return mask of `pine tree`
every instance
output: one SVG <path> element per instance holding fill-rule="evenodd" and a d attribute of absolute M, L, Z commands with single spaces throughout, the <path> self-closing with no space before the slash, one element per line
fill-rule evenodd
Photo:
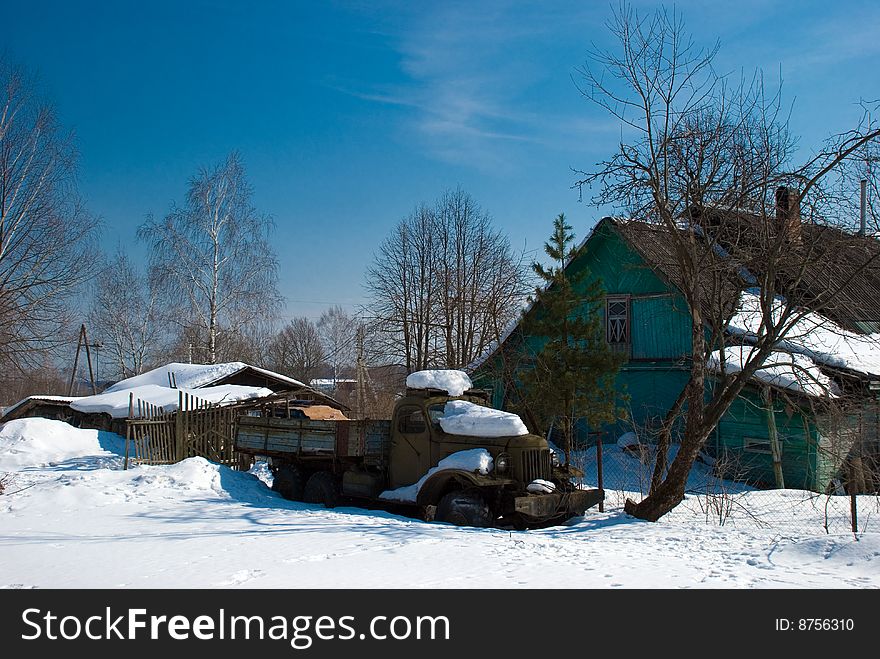
<path fill-rule="evenodd" d="M 539 420 L 545 428 L 552 424 L 562 432 L 565 465 L 569 465 L 576 420 L 583 419 L 592 429 L 614 421 L 617 413 L 614 379 L 623 361 L 623 355 L 611 351 L 605 339 L 602 310 L 605 294 L 599 280 L 589 280 L 589 270 L 581 267 L 570 267 L 578 254 L 571 226 L 566 223 L 564 213 L 555 218 L 552 236 L 543 248 L 554 264 L 546 268 L 537 262 L 532 265 L 541 282 L 534 295 L 531 308 L 523 322 L 524 334 L 543 343 L 533 356 L 533 368 L 527 369 L 521 376 L 523 401 L 530 411 L 530 416 Z"/>

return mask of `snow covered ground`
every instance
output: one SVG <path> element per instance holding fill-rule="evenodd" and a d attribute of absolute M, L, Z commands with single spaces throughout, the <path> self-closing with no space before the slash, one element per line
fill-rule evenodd
<path fill-rule="evenodd" d="M 259 475 L 235 472 L 196 458 L 175 465 L 121 470 L 122 440 L 111 433 L 74 429 L 55 421 L 29 419 L 0 426 L 0 471 L 12 475 L 0 502 L 0 587 L 212 588 L 216 587 L 511 588 L 873 588 L 880 587 L 880 532 L 803 534 L 784 529 L 707 525 L 692 497 L 671 516 L 653 524 L 629 518 L 619 509 L 617 495 L 609 497 L 610 510 L 602 514 L 593 509 L 563 526 L 524 532 L 460 528 L 354 508 L 334 509 L 286 501 L 266 487 Z M 790 492 L 743 492 L 740 496 L 802 501 Z"/>

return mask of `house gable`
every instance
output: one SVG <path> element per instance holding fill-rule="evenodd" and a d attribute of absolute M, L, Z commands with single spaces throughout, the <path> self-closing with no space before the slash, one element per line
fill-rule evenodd
<path fill-rule="evenodd" d="M 690 318 L 685 301 L 677 289 L 649 266 L 636 249 L 623 237 L 610 220 L 602 220 L 582 247 L 580 253 L 569 267 L 575 274 L 588 269 L 592 280 L 599 279 L 609 298 L 625 299 L 628 303 L 629 342 L 628 353 L 631 360 L 641 361 L 679 360 L 690 355 Z"/>

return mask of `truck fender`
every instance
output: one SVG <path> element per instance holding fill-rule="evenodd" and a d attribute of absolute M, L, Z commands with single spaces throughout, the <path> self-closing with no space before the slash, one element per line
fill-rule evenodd
<path fill-rule="evenodd" d="M 451 469 L 438 472 L 427 479 L 420 489 L 417 498 L 417 505 L 422 506 L 437 505 L 442 496 L 448 492 L 453 490 L 492 485 L 496 485 L 495 481 L 482 477 L 478 474 L 463 470 Z"/>

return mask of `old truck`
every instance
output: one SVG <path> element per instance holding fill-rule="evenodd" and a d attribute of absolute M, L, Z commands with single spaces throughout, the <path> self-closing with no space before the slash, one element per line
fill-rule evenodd
<path fill-rule="evenodd" d="M 490 410 L 487 393 L 474 389 L 409 385 L 405 394 L 396 402 L 391 420 L 322 420 L 283 412 L 269 416 L 242 416 L 237 419 L 235 449 L 239 452 L 267 459 L 274 478 L 272 488 L 288 499 L 333 507 L 344 501 L 356 506 L 388 509 L 418 517 L 463 526 L 529 528 L 550 525 L 581 514 L 604 498 L 602 490 L 578 488 L 572 478 L 582 475 L 573 467 L 562 465 L 544 438 L 529 433 L 516 415 Z M 458 425 L 448 422 L 453 407 L 456 412 Z M 479 423 L 482 417 L 489 418 L 489 432 Z M 420 382 L 411 375 L 407 384 Z M 502 424 L 492 422 L 502 415 Z M 422 372 L 442 375 L 442 371 Z"/>

